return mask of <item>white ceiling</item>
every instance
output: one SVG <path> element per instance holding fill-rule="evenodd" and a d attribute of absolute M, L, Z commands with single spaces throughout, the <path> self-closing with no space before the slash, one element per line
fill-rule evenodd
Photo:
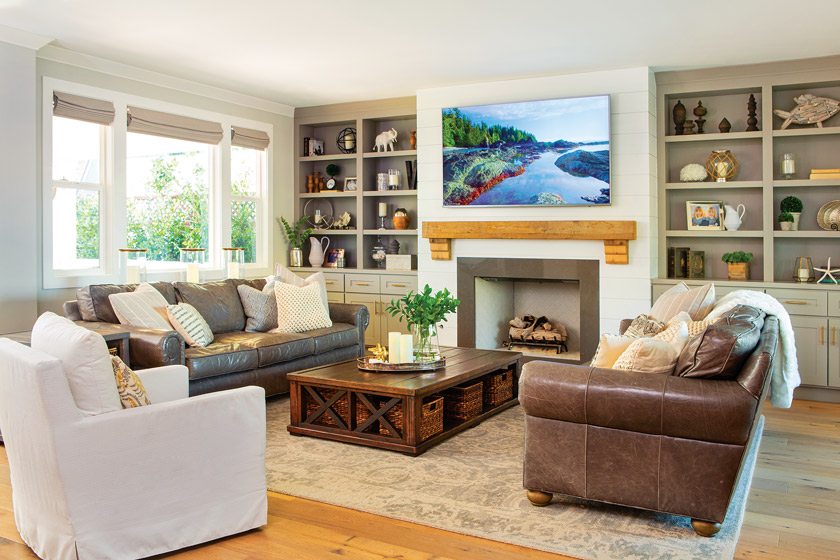
<path fill-rule="evenodd" d="M 294 106 L 412 95 L 423 88 L 564 73 L 643 66 L 664 69 L 702 67 L 814 57 L 840 54 L 840 41 L 836 38 L 838 0 L 812 0 L 802 3 L 778 0 L 708 0 L 704 1 L 654 0 L 343 0 L 0 0 L 0 21 L 2 25 L 54 38 L 54 46 Z"/>

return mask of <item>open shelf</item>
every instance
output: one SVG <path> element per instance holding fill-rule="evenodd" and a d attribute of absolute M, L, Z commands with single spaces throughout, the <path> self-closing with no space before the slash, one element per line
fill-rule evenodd
<path fill-rule="evenodd" d="M 399 190 L 379 191 L 363 191 L 363 197 L 389 196 L 411 196 L 416 197 L 418 191 L 415 189 L 403 189 Z"/>
<path fill-rule="evenodd" d="M 759 231 L 743 230 L 732 231 L 724 230 L 667 230 L 664 234 L 668 237 L 703 238 L 730 237 L 749 238 L 760 238 L 764 236 L 763 232 Z"/>
<path fill-rule="evenodd" d="M 840 240 L 840 231 L 819 230 L 815 231 L 812 230 L 808 231 L 797 230 L 799 231 L 784 231 L 778 230 L 773 232 L 773 236 L 779 238 L 828 238 Z"/>
<path fill-rule="evenodd" d="M 716 142 L 734 140 L 758 139 L 762 138 L 762 131 L 752 131 L 750 132 L 709 133 L 684 135 L 671 135 L 665 137 L 665 143 L 692 142 Z"/>
<path fill-rule="evenodd" d="M 748 188 L 762 188 L 763 184 L 762 181 L 729 181 L 725 182 L 705 181 L 700 182 L 691 182 L 665 183 L 665 190 L 704 190 L 719 189 Z"/>
<path fill-rule="evenodd" d="M 815 125 L 812 125 L 808 128 L 799 128 L 779 130 L 774 130 L 772 134 L 775 137 L 811 136 L 829 135 L 840 134 L 840 127 L 837 126 L 833 127 L 826 127 L 820 128 Z"/>
<path fill-rule="evenodd" d="M 777 188 L 806 187 L 837 187 L 840 183 L 840 179 L 823 179 L 819 180 L 801 179 L 795 179 L 791 180 L 775 180 L 772 185 Z"/>
<path fill-rule="evenodd" d="M 315 229 L 312 235 L 356 235 L 359 231 L 355 229 L 340 230 L 338 229 Z"/>
<path fill-rule="evenodd" d="M 299 198 L 333 198 L 337 197 L 341 198 L 348 197 L 355 197 L 357 191 L 323 191 L 318 193 L 299 193 Z"/>
<path fill-rule="evenodd" d="M 300 162 L 333 161 L 350 160 L 356 159 L 356 154 L 335 154 L 331 155 L 327 155 L 313 156 L 307 156 L 305 157 L 301 156 L 297 159 Z"/>
<path fill-rule="evenodd" d="M 380 236 L 384 235 L 391 236 L 417 236 L 417 229 L 396 230 L 398 229 L 387 229 L 383 230 L 377 229 L 366 229 L 363 231 L 364 235 L 375 235 Z"/>
<path fill-rule="evenodd" d="M 374 158 L 397 157 L 408 157 L 417 156 L 417 150 L 398 150 L 394 151 L 374 152 L 365 152 L 363 155 L 364 158 Z"/>

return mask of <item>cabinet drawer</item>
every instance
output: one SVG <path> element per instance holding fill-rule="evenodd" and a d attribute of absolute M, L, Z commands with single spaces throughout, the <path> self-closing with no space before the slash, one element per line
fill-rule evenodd
<path fill-rule="evenodd" d="M 344 292 L 344 274 L 338 273 L 323 273 L 326 280 L 326 288 L 328 292 Z"/>
<path fill-rule="evenodd" d="M 781 303 L 791 315 L 827 316 L 827 293 L 820 291 L 768 288 L 767 293 L 775 298 Z"/>
<path fill-rule="evenodd" d="M 379 293 L 380 283 L 380 279 L 378 275 L 366 274 L 347 274 L 345 278 L 345 292 L 362 293 Z"/>
<path fill-rule="evenodd" d="M 344 298 L 344 292 L 337 292 L 327 291 L 327 298 L 328 302 L 333 303 L 344 303 L 345 299 Z"/>
<path fill-rule="evenodd" d="M 840 293 L 830 292 L 828 294 L 828 315 L 836 317 L 840 317 Z"/>
<path fill-rule="evenodd" d="M 406 295 L 410 290 L 416 292 L 417 290 L 417 278 L 414 276 L 399 276 L 383 275 L 381 278 L 381 293 L 385 294 Z"/>

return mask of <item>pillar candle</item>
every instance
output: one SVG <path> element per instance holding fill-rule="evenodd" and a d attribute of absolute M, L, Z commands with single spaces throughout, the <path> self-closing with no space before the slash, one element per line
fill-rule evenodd
<path fill-rule="evenodd" d="M 414 362 L 413 349 L 413 338 L 411 334 L 402 334 L 400 337 L 400 363 L 409 363 Z"/>
<path fill-rule="evenodd" d="M 140 284 L 141 280 L 140 266 L 132 266 L 130 265 L 126 267 L 126 283 L 133 284 Z"/>
<path fill-rule="evenodd" d="M 401 332 L 388 332 L 388 342 L 389 340 L 388 350 L 389 354 L 388 359 L 389 363 L 400 363 L 400 352 Z"/>
<path fill-rule="evenodd" d="M 379 205 L 378 209 L 379 213 L 378 216 L 383 217 L 387 216 L 387 204 L 383 202 L 382 201 Z"/>
<path fill-rule="evenodd" d="M 200 283 L 199 276 L 199 264 L 195 263 L 189 263 L 187 266 L 187 282 L 194 283 Z"/>
<path fill-rule="evenodd" d="M 240 273 L 240 264 L 237 262 L 228 262 L 227 265 L 227 277 L 232 279 L 236 279 L 241 278 Z"/>

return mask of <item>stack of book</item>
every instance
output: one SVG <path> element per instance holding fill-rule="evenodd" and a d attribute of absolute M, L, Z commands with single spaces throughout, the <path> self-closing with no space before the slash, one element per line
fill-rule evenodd
<path fill-rule="evenodd" d="M 829 179 L 836 180 L 840 179 L 840 169 L 811 169 L 810 178 L 812 180 L 822 180 Z"/>

